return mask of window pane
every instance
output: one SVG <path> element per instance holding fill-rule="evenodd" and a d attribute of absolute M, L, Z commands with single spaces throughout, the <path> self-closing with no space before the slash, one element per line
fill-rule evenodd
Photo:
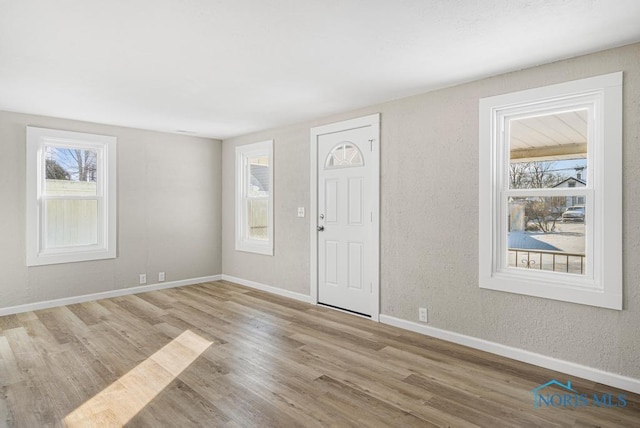
<path fill-rule="evenodd" d="M 249 187 L 247 192 L 249 197 L 268 197 L 270 188 L 269 177 L 269 159 L 267 155 L 263 157 L 258 157 L 248 158 L 248 166 L 249 178 L 248 183 Z"/>
<path fill-rule="evenodd" d="M 587 166 L 588 136 L 588 112 L 585 108 L 573 111 L 509 120 L 510 139 L 509 144 L 510 161 L 509 166 L 509 185 L 510 189 L 531 188 L 580 187 L 586 186 L 586 176 L 584 172 Z"/>
<path fill-rule="evenodd" d="M 49 196 L 67 196 L 71 195 L 84 196 L 94 196 L 98 193 L 96 192 L 97 172 L 97 152 L 92 150 L 78 149 L 74 149 L 52 146 L 45 146 L 45 166 L 46 170 L 45 185 L 45 193 Z"/>
<path fill-rule="evenodd" d="M 93 245 L 98 244 L 98 204 L 97 200 L 46 200 L 46 225 L 47 231 L 44 244 L 45 249 L 49 249 L 78 246 Z"/>
<path fill-rule="evenodd" d="M 363 160 L 361 152 L 355 145 L 348 143 L 341 143 L 332 149 L 330 153 L 329 153 L 325 162 L 325 168 L 350 167 L 363 166 Z"/>
<path fill-rule="evenodd" d="M 251 199 L 247 201 L 247 226 L 248 239 L 257 240 L 268 240 L 268 199 Z"/>
<path fill-rule="evenodd" d="M 586 196 L 528 197 L 509 197 L 508 233 L 508 266 L 513 267 L 570 273 L 584 275 L 586 271 L 585 236 L 586 229 L 585 222 L 586 213 L 584 203 Z"/>

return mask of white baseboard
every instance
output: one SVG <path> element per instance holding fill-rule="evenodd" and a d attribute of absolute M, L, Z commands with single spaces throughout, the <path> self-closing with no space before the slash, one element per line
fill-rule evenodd
<path fill-rule="evenodd" d="M 231 276 L 223 274 L 221 279 L 227 281 L 259 290 L 264 291 L 281 296 L 312 304 L 316 303 L 310 296 L 300 293 L 294 292 L 279 288 L 268 285 Z"/>
<path fill-rule="evenodd" d="M 194 278 L 133 287 L 71 297 L 52 300 L 14 306 L 10 307 L 0 308 L 0 316 L 10 315 L 25 312 L 50 308 L 96 300 L 134 294 L 151 291 L 215 281 L 221 280 L 222 275 L 216 275 L 204 277 Z"/>
<path fill-rule="evenodd" d="M 481 339 L 424 325 L 386 315 L 380 315 L 380 322 L 386 324 L 429 336 L 520 361 L 548 369 L 557 371 L 603 384 L 635 393 L 640 394 L 640 380 L 605 371 L 563 360 Z"/>

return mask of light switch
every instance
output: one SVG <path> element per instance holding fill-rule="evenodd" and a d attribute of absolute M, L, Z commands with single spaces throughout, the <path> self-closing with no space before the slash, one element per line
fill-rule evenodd
<path fill-rule="evenodd" d="M 303 207 L 298 207 L 298 213 L 297 211 L 298 217 L 305 217 L 305 208 Z"/>

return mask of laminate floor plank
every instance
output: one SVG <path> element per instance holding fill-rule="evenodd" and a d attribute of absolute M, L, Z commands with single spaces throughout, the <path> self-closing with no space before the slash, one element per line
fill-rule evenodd
<path fill-rule="evenodd" d="M 458 418 L 454 415 L 439 410 L 429 406 L 426 400 L 432 397 L 431 393 L 422 388 L 407 383 L 397 377 L 384 374 L 380 375 L 372 372 L 367 365 L 338 367 L 324 357 L 312 358 L 306 362 L 310 368 L 314 368 L 316 372 L 331 373 L 333 377 L 347 385 L 359 389 L 377 399 L 388 403 L 406 412 L 411 413 L 432 424 L 440 426 L 476 426 L 468 422 Z M 301 351 L 308 351 L 304 347 Z"/>
<path fill-rule="evenodd" d="M 23 375 L 30 370 L 46 366 L 42 355 L 30 339 L 25 327 L 21 327 L 3 331 L 3 336 L 6 338 L 13 353 L 13 355 Z"/>
<path fill-rule="evenodd" d="M 65 307 L 44 310 L 38 313 L 38 318 L 42 324 L 56 340 L 60 344 L 64 344 L 72 342 L 74 338 L 73 330 L 69 327 L 75 324 L 70 319 L 71 315 L 75 316 L 70 310 Z"/>
<path fill-rule="evenodd" d="M 19 317 L 16 315 L 6 315 L 8 316 L 4 316 L 0 317 L 0 332 L 6 330 L 17 328 L 21 326 L 21 322 Z"/>
<path fill-rule="evenodd" d="M 212 301 L 223 302 L 230 299 L 235 295 L 240 294 L 238 288 L 235 289 L 226 287 L 224 282 L 220 281 L 215 283 L 204 283 L 195 285 L 186 289 L 180 289 L 179 292 L 198 296 L 203 299 L 203 304 Z M 245 292 L 240 289 L 241 294 Z"/>
<path fill-rule="evenodd" d="M 256 395 L 253 391 L 247 390 L 243 390 L 241 394 L 232 394 L 221 399 L 216 402 L 216 406 L 232 418 L 235 422 L 241 426 L 250 427 L 298 427 L 303 428 L 304 425 L 284 413 L 280 412 L 273 406 Z"/>
<path fill-rule="evenodd" d="M 149 352 L 153 353 L 157 349 L 158 345 L 170 340 L 170 338 L 154 329 L 150 319 L 146 317 L 141 318 L 122 307 L 116 300 L 105 300 L 100 303 L 110 311 L 111 315 L 101 322 L 100 326 L 111 329 L 113 333 L 111 337 L 115 340 L 127 342 L 140 353 L 142 357 Z M 135 323 L 130 322 L 131 319 L 136 319 Z M 163 322 L 159 317 L 156 322 Z M 129 347 L 124 347 L 124 349 L 129 349 Z"/>
<path fill-rule="evenodd" d="M 236 294 L 229 298 L 229 301 L 233 302 L 240 306 L 250 314 L 259 316 L 266 315 L 271 318 L 278 320 L 286 320 L 290 318 L 291 314 L 291 308 L 282 305 L 277 303 L 277 300 L 272 300 L 260 298 L 264 295 L 269 295 L 265 292 L 247 292 L 249 293 Z M 305 313 L 304 311 L 296 312 L 301 315 Z"/>
<path fill-rule="evenodd" d="M 382 376 L 389 376 L 395 378 L 403 378 L 413 373 L 410 370 L 393 365 L 387 365 L 381 364 L 375 354 L 370 352 L 367 348 L 362 349 L 355 346 L 349 347 L 344 344 L 341 339 L 338 343 L 327 341 L 321 334 L 317 337 L 306 334 L 297 333 L 292 336 L 295 339 L 305 343 L 304 350 L 310 353 L 325 361 L 329 361 L 337 367 L 347 370 L 352 367 L 365 366 L 372 372 Z"/>
<path fill-rule="evenodd" d="M 199 328 L 216 336 L 220 341 L 225 342 L 236 338 L 240 335 L 249 342 L 254 342 L 259 345 L 264 346 L 289 347 L 298 347 L 302 344 L 287 337 L 289 322 L 263 316 L 252 316 L 246 313 L 242 306 L 228 302 L 224 305 L 228 313 L 217 316 L 210 316 L 203 310 L 177 304 L 170 310 L 171 314 L 192 325 L 198 325 Z"/>
<path fill-rule="evenodd" d="M 95 308 L 102 308 L 94 302 L 84 302 L 80 303 L 66 306 L 69 311 L 70 311 L 87 326 L 98 324 L 104 316 L 108 316 L 109 315 L 108 311 L 96 311 Z"/>
<path fill-rule="evenodd" d="M 209 314 L 201 309 L 188 305 L 177 302 L 174 307 L 167 310 L 168 314 L 183 321 L 188 324 L 212 335 L 216 342 L 222 343 L 225 341 L 221 338 L 226 332 L 225 328 L 229 323 L 228 321 Z"/>
<path fill-rule="evenodd" d="M 523 426 L 509 420 L 502 420 L 498 417 L 489 414 L 484 411 L 480 411 L 466 406 L 461 397 L 456 400 L 452 400 L 439 397 L 433 397 L 428 401 L 429 405 L 442 411 L 454 414 L 472 424 L 482 427 L 490 427 L 521 428 Z M 550 426 L 545 424 L 540 426 Z"/>
<path fill-rule="evenodd" d="M 383 422 L 387 426 L 413 426 L 418 427 L 428 425 L 428 422 L 421 418 L 387 402 L 376 398 L 368 393 L 358 388 L 355 388 L 332 377 L 327 375 L 322 375 L 314 381 L 314 386 L 321 391 L 325 391 L 326 395 L 335 397 L 345 406 L 347 405 L 356 411 L 360 408 L 366 408 L 370 416 L 374 417 L 379 421 Z"/>
<path fill-rule="evenodd" d="M 221 333 L 214 324 L 204 325 L 198 326 L 197 322 L 191 316 L 184 316 L 184 312 L 180 309 L 176 308 L 169 310 L 169 314 L 162 317 L 163 323 L 159 324 L 168 324 L 174 329 L 176 329 L 182 332 L 189 330 L 215 343 L 225 343 L 224 339 L 220 337 Z M 186 318 L 190 321 L 187 321 L 183 318 Z"/>
<path fill-rule="evenodd" d="M 303 314 L 297 314 L 294 318 L 289 310 L 284 312 L 283 307 L 269 301 L 265 302 L 255 296 L 255 293 L 249 293 L 243 297 L 243 306 L 256 310 L 262 310 L 278 318 L 284 319 L 297 326 L 305 326 L 310 327 L 315 331 L 322 331 L 334 336 L 343 336 L 352 343 L 357 343 L 368 348 L 377 350 L 382 349 L 385 345 L 379 342 L 378 338 L 372 333 L 370 334 L 364 333 L 360 330 L 340 323 L 327 320 L 317 316 L 306 316 Z"/>
<path fill-rule="evenodd" d="M 441 380 L 435 380 L 412 374 L 403 381 L 418 386 L 430 392 L 432 396 L 428 401 L 433 402 L 435 396 L 442 399 L 447 399 L 454 402 L 459 401 L 463 403 L 466 408 L 479 414 L 483 414 L 499 420 L 507 420 L 515 426 L 533 426 L 540 425 L 546 422 L 535 415 L 529 415 L 521 412 L 512 400 L 505 402 L 501 400 L 496 401 L 497 396 L 490 391 L 486 392 L 476 388 L 470 388 L 461 382 L 444 382 Z"/>
<path fill-rule="evenodd" d="M 10 420 L 10 417 L 7 404 L 7 400 L 6 400 L 4 388 L 0 386 L 0 428 L 7 428 L 9 425 L 8 421 Z"/>
<path fill-rule="evenodd" d="M 234 321 L 230 316 L 229 312 L 220 310 L 220 309 L 207 304 L 200 299 L 192 295 L 184 293 L 180 301 L 175 302 L 172 307 L 167 309 L 167 313 L 175 313 L 176 310 L 180 310 L 187 317 L 186 321 L 195 317 L 204 316 L 203 325 L 225 325 Z"/>
<path fill-rule="evenodd" d="M 24 381 L 25 377 L 22 373 L 12 349 L 6 337 L 0 335 L 0 387 L 2 387 Z"/>
<path fill-rule="evenodd" d="M 253 319 L 264 323 L 266 322 L 271 323 L 275 326 L 279 326 L 283 327 L 288 325 L 289 321 L 266 311 L 262 308 L 256 308 L 246 303 L 246 301 L 240 301 L 233 299 L 226 302 L 224 306 L 225 310 L 233 320 L 233 324 L 244 324 L 251 323 Z"/>
<path fill-rule="evenodd" d="M 136 295 L 141 299 L 142 299 L 155 306 L 161 309 L 170 309 L 177 300 L 171 297 L 165 293 L 159 292 L 157 293 L 143 293 Z"/>
<path fill-rule="evenodd" d="M 215 427 L 228 423 L 231 419 L 211 403 L 207 398 L 203 397 L 181 380 L 175 380 L 162 392 L 150 402 L 135 416 L 125 426 L 133 427 L 146 426 L 154 427 L 163 426 L 183 427 L 188 426 Z"/>
<path fill-rule="evenodd" d="M 199 394 L 202 398 L 210 403 L 214 403 L 228 394 L 220 386 L 220 379 L 230 372 L 223 364 L 217 364 L 212 362 L 207 358 L 199 358 L 186 370 L 180 374 L 179 379 L 190 387 L 194 391 Z"/>
<path fill-rule="evenodd" d="M 274 353 L 279 352 L 293 350 L 300 347 L 304 344 L 296 340 L 289 335 L 288 326 L 282 326 L 274 325 L 257 318 L 244 321 L 241 325 L 233 324 L 223 327 L 226 333 L 223 337 L 227 342 L 231 342 L 237 337 L 242 337 L 246 342 L 258 348 L 270 350 Z"/>
<path fill-rule="evenodd" d="M 270 370 L 264 370 L 249 363 L 242 366 L 238 366 L 235 370 L 224 376 L 224 380 L 234 385 L 235 390 L 231 395 L 236 394 L 240 394 L 244 391 L 249 390 L 262 402 L 267 403 L 275 412 L 286 415 L 296 422 L 298 425 L 306 427 L 319 426 L 318 420 L 308 413 L 303 405 L 297 405 L 297 401 L 300 397 L 291 398 L 290 392 L 284 384 L 278 380 L 277 376 L 272 372 L 278 372 L 277 367 Z"/>
<path fill-rule="evenodd" d="M 9 427 L 37 427 L 43 425 L 38 416 L 38 393 L 27 385 L 27 381 L 22 381 L 2 388 L 3 397 L 5 397 L 7 408 L 7 412 L 5 421 Z M 47 422 L 51 425 L 56 425 L 55 419 Z"/>
<path fill-rule="evenodd" d="M 129 296 L 124 296 L 113 299 L 116 304 L 136 317 L 144 321 L 150 325 L 153 325 L 160 322 L 162 316 L 167 314 L 166 310 L 159 308 L 135 295 L 127 295 Z"/>
<path fill-rule="evenodd" d="M 441 381 L 449 385 L 478 394 L 496 398 L 502 403 L 515 405 L 530 396 L 530 390 L 538 385 L 522 382 L 512 382 L 513 378 L 495 373 L 491 376 L 464 362 L 456 363 L 455 367 L 449 362 L 428 358 L 405 351 L 388 347 L 380 352 L 379 356 L 384 356 L 384 360 L 405 368 L 416 375 L 426 377 L 435 381 Z"/>
<path fill-rule="evenodd" d="M 487 427 L 640 427 L 640 395 L 378 323 L 327 308 L 311 305 L 223 281 L 217 281 L 0 317 L 0 427 L 80 426 L 183 427 Z M 574 388 L 584 394 L 625 394 L 627 407 L 534 408 L 532 389 L 552 379 L 571 381 Z"/>
<path fill-rule="evenodd" d="M 136 346 L 132 346 L 128 341 L 123 339 L 117 331 L 107 325 L 101 324 L 90 327 L 94 338 L 87 339 L 84 343 L 85 348 L 102 364 L 107 371 L 117 378 L 123 375 L 141 361 L 148 357 L 151 354 L 145 354 Z M 162 346 L 162 344 L 158 344 L 158 348 Z"/>
<path fill-rule="evenodd" d="M 309 367 L 314 368 L 316 372 L 323 373 L 330 372 L 333 378 L 353 388 L 358 389 L 370 395 L 374 398 L 389 404 L 404 411 L 413 413 L 421 417 L 425 416 L 428 414 L 423 412 L 425 403 L 432 395 L 424 389 L 414 385 L 409 384 L 396 377 L 384 375 L 378 375 L 374 373 L 365 365 L 355 367 L 347 369 L 341 369 L 328 365 L 321 359 L 317 359 L 309 362 Z"/>

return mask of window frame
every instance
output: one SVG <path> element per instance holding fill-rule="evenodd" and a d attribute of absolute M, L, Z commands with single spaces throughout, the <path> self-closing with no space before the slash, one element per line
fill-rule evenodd
<path fill-rule="evenodd" d="M 622 310 L 622 71 L 590 78 L 479 99 L 479 112 L 479 287 L 483 288 L 613 309 Z M 509 146 L 507 121 L 522 116 L 555 110 L 584 108 L 589 107 L 588 175 L 586 187 L 555 189 L 508 189 Z M 508 196 L 516 193 L 540 196 L 586 196 L 586 252 L 590 261 L 585 275 L 579 275 L 509 267 L 505 262 L 506 249 Z"/>
<path fill-rule="evenodd" d="M 27 177 L 26 181 L 27 219 L 26 266 L 48 265 L 117 258 L 117 235 L 116 158 L 117 137 L 28 126 L 26 130 L 26 167 Z M 46 159 L 45 146 L 52 146 L 97 151 L 97 175 L 95 196 L 47 196 L 46 191 Z M 46 248 L 45 243 L 47 230 L 46 203 L 51 200 L 67 200 L 70 199 L 97 200 L 97 243 L 93 245 L 84 245 L 50 248 Z"/>
<path fill-rule="evenodd" d="M 235 149 L 236 163 L 235 198 L 236 200 L 235 219 L 236 251 L 240 251 L 273 256 L 274 252 L 273 201 L 274 188 L 273 185 L 273 172 L 274 168 L 273 161 L 273 139 L 261 142 L 239 146 Z M 251 197 L 247 195 L 247 187 L 249 174 L 248 163 L 248 159 L 257 157 L 268 157 L 268 163 L 269 197 Z M 248 229 L 247 225 L 248 213 L 247 204 L 250 199 L 268 199 L 267 217 L 267 240 L 249 239 Z"/>

